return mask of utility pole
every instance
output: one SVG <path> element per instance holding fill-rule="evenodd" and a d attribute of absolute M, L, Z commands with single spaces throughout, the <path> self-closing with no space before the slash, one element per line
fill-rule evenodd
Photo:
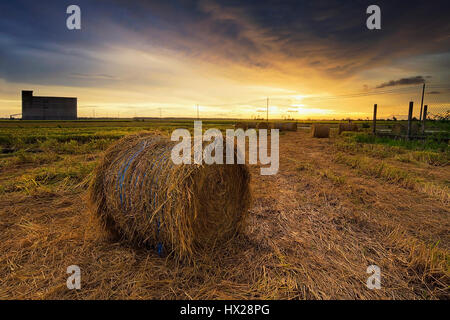
<path fill-rule="evenodd" d="M 267 96 L 267 112 L 266 110 L 267 116 L 267 123 L 268 123 L 269 109 L 269 99 Z"/>
<path fill-rule="evenodd" d="M 423 107 L 424 97 L 425 87 L 425 83 L 423 83 L 422 97 L 421 101 L 421 105 L 420 112 L 419 121 L 423 120 L 422 119 Z"/>
<path fill-rule="evenodd" d="M 160 120 L 161 122 L 162 116 L 162 108 L 159 108 Z"/>

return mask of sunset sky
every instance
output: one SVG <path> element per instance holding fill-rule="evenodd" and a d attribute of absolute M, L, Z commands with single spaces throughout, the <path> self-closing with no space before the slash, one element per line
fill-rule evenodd
<path fill-rule="evenodd" d="M 380 116 L 405 115 L 410 100 L 420 106 L 421 85 L 425 80 L 427 87 L 426 104 L 450 105 L 450 44 L 449 1 L 218 1 L 96 1 L 0 0 L 0 118 L 21 112 L 21 89 L 34 90 L 35 95 L 78 97 L 78 115 L 84 117 L 93 115 L 114 117 L 157 116 L 184 117 L 196 117 L 196 104 L 200 104 L 200 114 L 205 117 L 249 118 L 257 115 L 265 116 L 266 97 L 269 97 L 270 116 L 274 118 L 289 116 L 297 119 L 316 118 L 365 118 L 371 116 L 373 104 L 378 103 Z M 366 26 L 366 7 L 375 3 L 381 7 L 381 30 L 368 30 Z M 66 26 L 66 7 L 76 3 L 81 9 L 81 30 L 68 30 Z"/>

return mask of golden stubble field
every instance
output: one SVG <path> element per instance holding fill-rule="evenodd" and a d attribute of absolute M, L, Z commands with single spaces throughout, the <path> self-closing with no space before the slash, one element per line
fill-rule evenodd
<path fill-rule="evenodd" d="M 449 298 L 449 258 L 450 236 L 449 191 L 450 171 L 448 163 L 433 164 L 416 153 L 383 146 L 354 145 L 346 143 L 345 138 L 334 135 L 328 139 L 313 139 L 306 129 L 287 133 L 280 135 L 280 170 L 276 176 L 260 176 L 258 166 L 251 166 L 251 184 L 254 199 L 246 230 L 225 246 L 199 255 L 193 264 L 185 264 L 158 257 L 155 251 L 143 248 L 137 249 L 109 239 L 92 217 L 87 206 L 87 190 L 91 173 L 103 150 L 111 141 L 88 146 L 69 142 L 57 146 L 47 141 L 36 154 L 29 150 L 23 154 L 3 158 L 0 181 L 0 298 L 5 299 L 444 299 Z M 81 269 L 81 290 L 68 290 L 66 268 L 77 264 Z M 381 290 L 367 289 L 367 267 L 374 264 L 381 268 Z"/>

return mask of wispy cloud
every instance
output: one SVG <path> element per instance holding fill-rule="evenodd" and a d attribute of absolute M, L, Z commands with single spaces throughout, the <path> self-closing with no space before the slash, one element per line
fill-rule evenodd
<path fill-rule="evenodd" d="M 72 73 L 71 72 L 70 77 L 81 79 L 85 79 L 104 80 L 120 80 L 120 78 L 118 77 L 106 74 L 90 74 L 76 73 Z"/>

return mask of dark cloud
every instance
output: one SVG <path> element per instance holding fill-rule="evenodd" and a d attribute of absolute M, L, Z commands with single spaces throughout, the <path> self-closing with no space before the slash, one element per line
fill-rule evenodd
<path fill-rule="evenodd" d="M 425 83 L 425 77 L 423 76 L 414 76 L 416 77 L 402 78 L 398 80 L 391 80 L 388 82 L 383 83 L 375 87 L 378 88 L 391 87 L 395 86 L 404 85 L 409 85 L 420 84 Z"/>
<path fill-rule="evenodd" d="M 104 0 L 95 1 L 77 0 L 82 12 L 82 31 L 69 31 L 65 26 L 65 10 L 71 3 L 67 1 L 41 0 L 16 0 L 12 1 L 0 1 L 0 77 L 13 81 L 30 81 L 45 78 L 48 83 L 70 83 L 82 79 L 72 76 L 75 69 L 81 75 L 104 74 L 96 66 L 107 69 L 102 59 L 86 52 L 107 50 L 111 47 L 122 46 L 150 50 L 165 48 L 176 52 L 181 58 L 186 57 L 219 64 L 237 64 L 252 68 L 277 68 L 277 62 L 288 61 L 299 68 L 306 65 L 331 77 L 347 77 L 366 69 L 387 65 L 396 60 L 417 55 L 448 53 L 450 49 L 450 26 L 447 13 L 450 5 L 448 1 L 425 2 L 419 0 L 406 2 L 396 1 L 377 1 L 382 13 L 382 30 L 372 31 L 366 28 L 366 8 L 373 3 L 365 0 L 353 1 L 330 0 L 326 1 L 246 1 L 236 0 L 195 2 L 179 0 L 170 1 Z"/>

